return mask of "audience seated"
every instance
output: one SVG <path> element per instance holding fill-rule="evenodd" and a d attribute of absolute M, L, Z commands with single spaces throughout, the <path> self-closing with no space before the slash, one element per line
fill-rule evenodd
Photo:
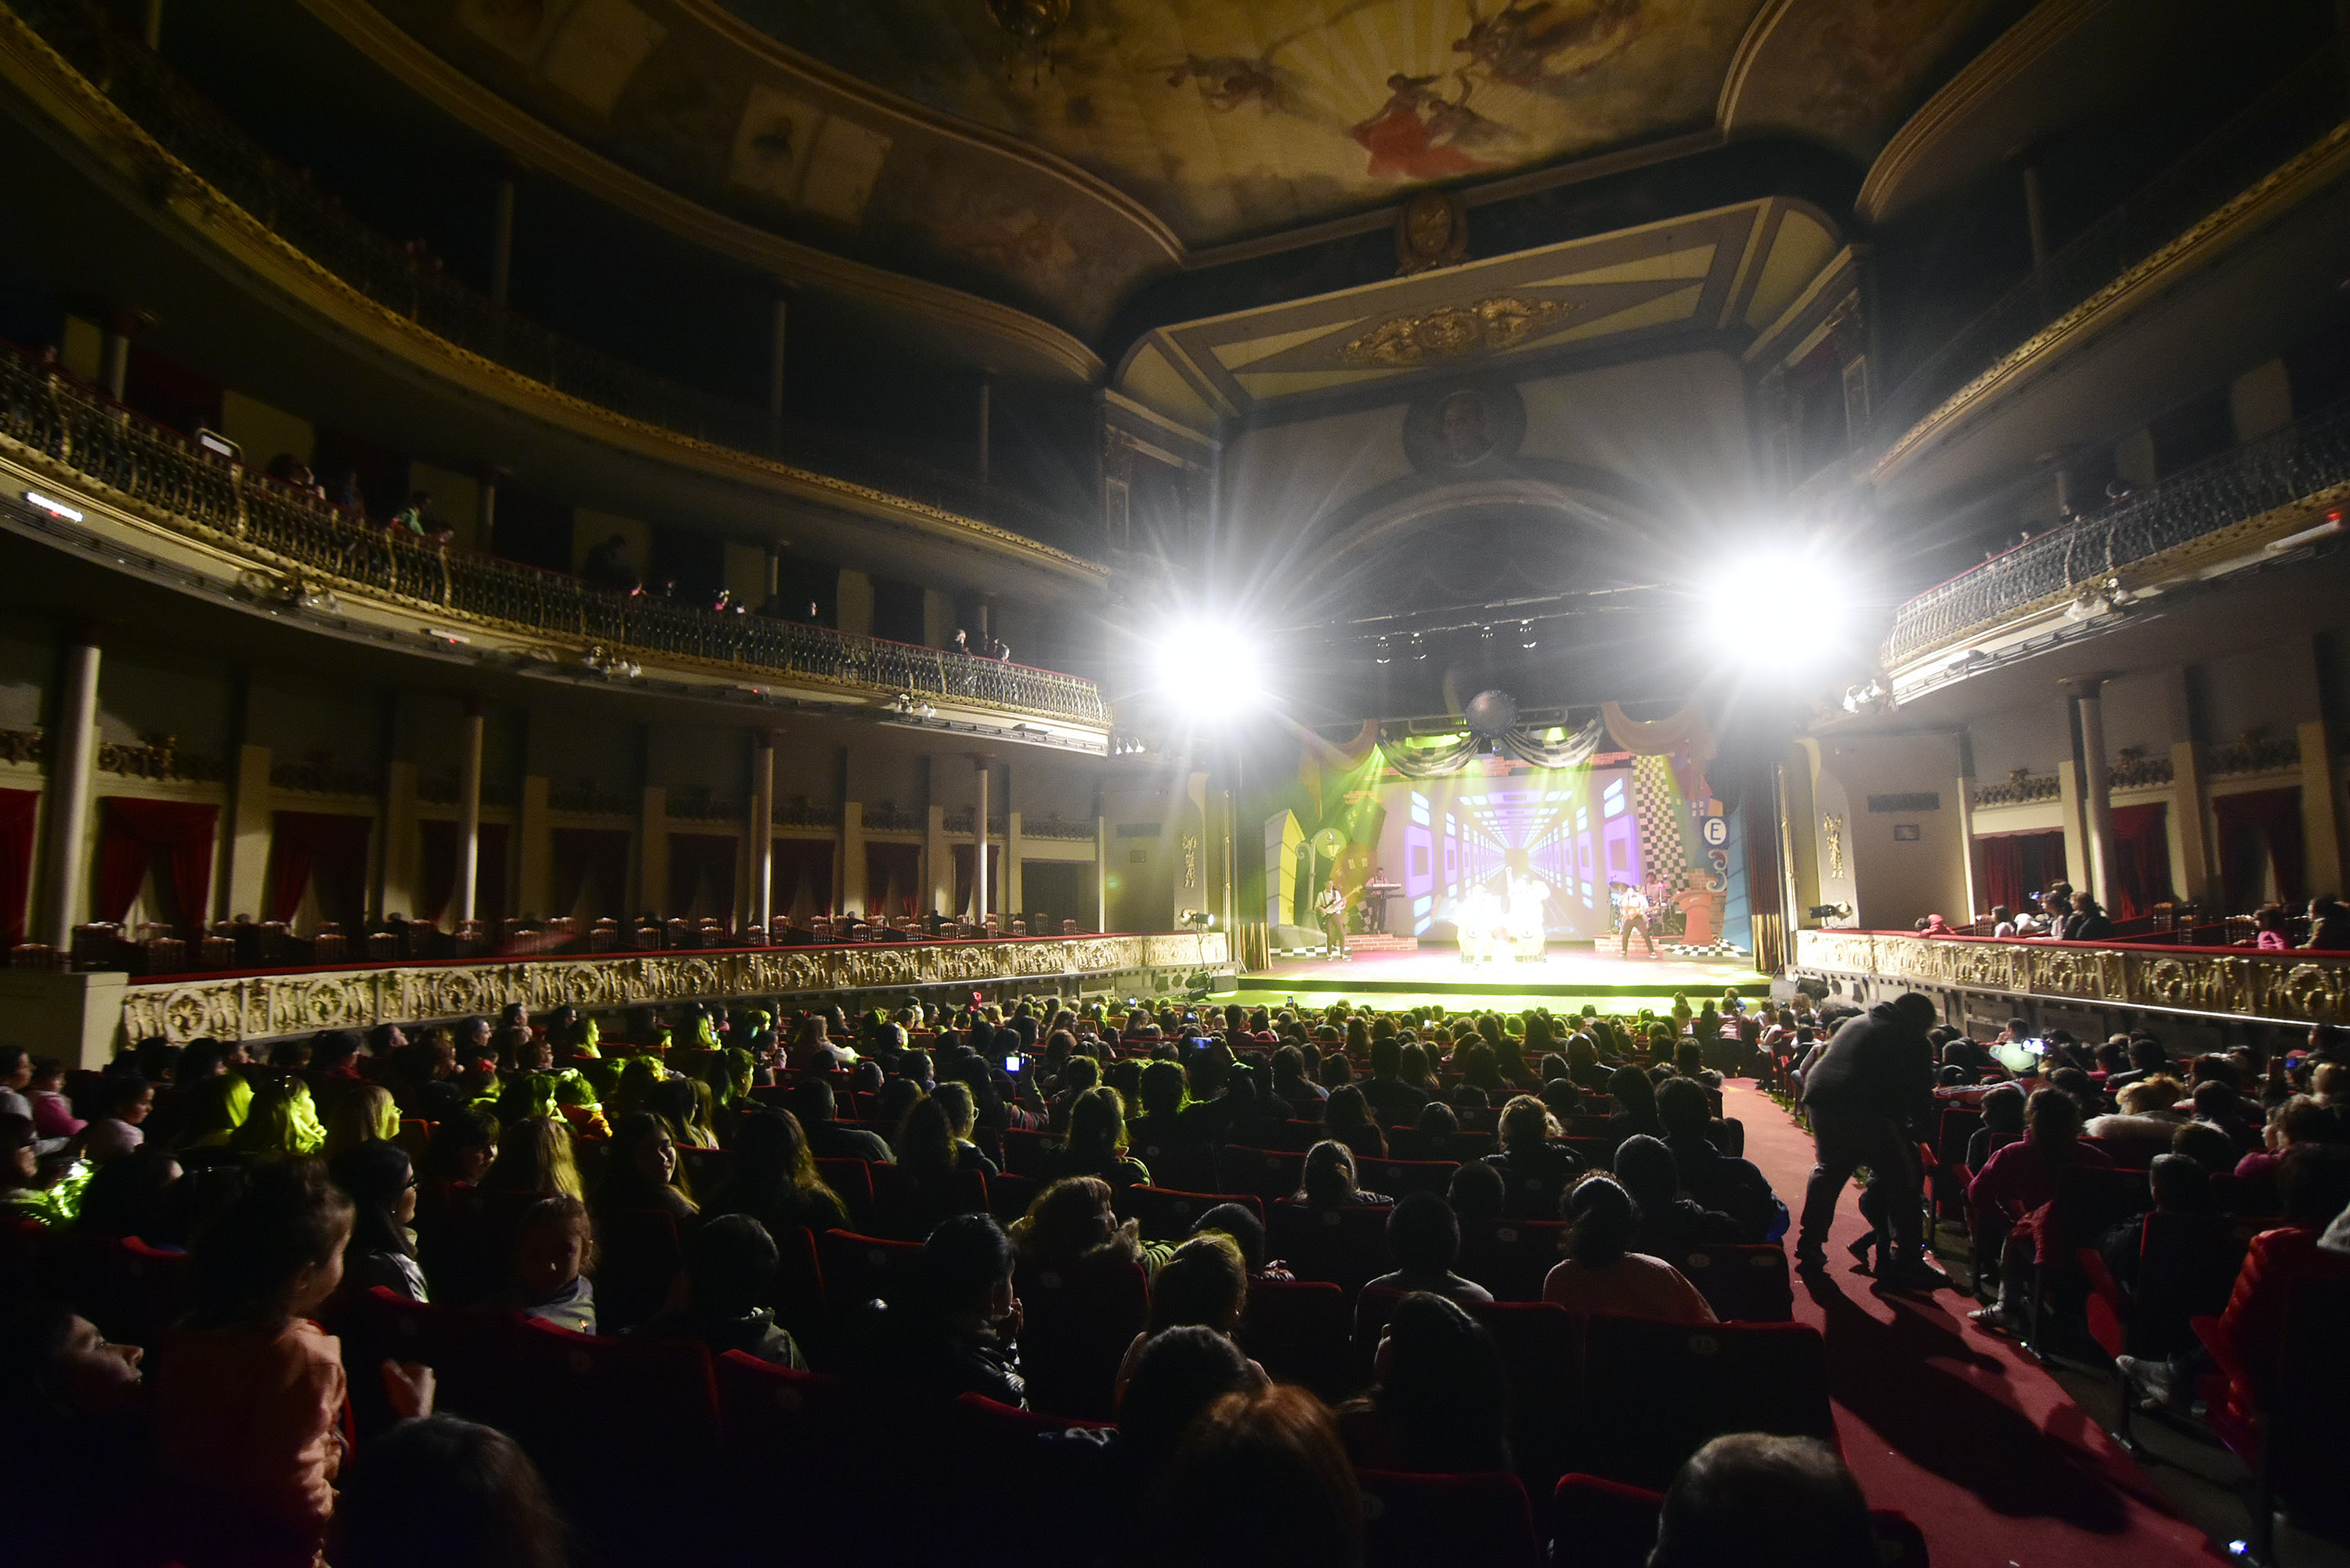
<path fill-rule="evenodd" d="M 1508 1470 L 1513 1467 L 1508 1441 L 1509 1398 L 1506 1370 L 1491 1334 L 1462 1309 L 1457 1299 L 1424 1291 L 1408 1294 L 1388 1317 L 1376 1352 L 1374 1386 L 1365 1397 L 1340 1408 L 1339 1417 L 1349 1453 L 1357 1465 L 1374 1469 L 1461 1473 Z"/>
<path fill-rule="evenodd" d="M 1400 1293 L 1429 1293 L 1460 1302 L 1489 1302 L 1493 1299 L 1490 1290 L 1452 1272 L 1462 1244 L 1459 1222 L 1448 1202 L 1430 1191 L 1409 1193 L 1398 1203 L 1388 1219 L 1386 1232 L 1390 1256 L 1397 1265 L 1396 1271 L 1371 1280 L 1366 1288 Z"/>
<path fill-rule="evenodd" d="M 765 1302 L 779 1264 L 776 1246 L 764 1226 L 750 1215 L 738 1213 L 713 1217 L 696 1229 L 686 1250 L 682 1302 L 656 1314 L 636 1332 L 647 1338 L 690 1338 L 706 1344 L 713 1356 L 735 1351 L 799 1372 L 806 1367 L 793 1336 L 776 1324 Z"/>
<path fill-rule="evenodd" d="M 562 1568 L 573 1562 L 567 1527 L 531 1460 L 512 1438 L 494 1428 L 442 1415 L 403 1420 L 369 1442 L 344 1480 L 335 1516 L 330 1561 L 338 1568 Z"/>
<path fill-rule="evenodd" d="M 527 1208 L 517 1229 L 510 1286 L 483 1304 L 588 1334 L 597 1332 L 598 1323 L 591 1277 L 596 1262 L 595 1238 L 588 1209 L 577 1198 L 550 1195 Z"/>
<path fill-rule="evenodd" d="M 1715 1438 L 1685 1464 L 1668 1490 L 1648 1568 L 1874 1568 L 1881 1563 L 1866 1501 L 1840 1458 L 1817 1438 L 1773 1437 L 1751 1433 Z"/>
<path fill-rule="evenodd" d="M 1568 1194 L 1562 1211 L 1569 1225 L 1566 1258 L 1548 1272 L 1542 1299 L 1581 1317 L 1605 1314 L 1687 1324 L 1713 1323 L 1715 1315 L 1701 1295 L 1672 1264 L 1630 1251 L 1639 1226 L 1639 1211 L 1627 1190 L 1610 1175 L 1594 1172 L 1584 1177 Z"/>

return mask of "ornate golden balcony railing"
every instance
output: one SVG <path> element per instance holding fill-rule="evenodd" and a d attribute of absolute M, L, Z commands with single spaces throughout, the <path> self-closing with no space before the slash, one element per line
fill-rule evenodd
<path fill-rule="evenodd" d="M 1110 718 L 1097 685 L 1078 677 L 745 614 L 721 614 L 670 600 L 606 592 L 575 577 L 433 542 L 408 531 L 375 527 L 315 497 L 257 476 L 11 349 L 0 350 L 0 449 L 10 443 L 139 504 L 152 520 L 253 561 L 250 587 L 262 593 L 305 600 L 338 592 L 363 595 L 436 615 L 545 637 L 604 662 L 680 660 L 740 669 L 748 677 L 786 678 L 1107 727 Z"/>
<path fill-rule="evenodd" d="M 2350 953 L 2264 952 L 2253 949 L 2090 944 L 1964 938 L 1925 938 L 1886 932 L 1806 930 L 1796 933 L 1794 969 L 2082 1004 L 2151 1009 L 2291 1023 L 2350 1023 Z"/>
<path fill-rule="evenodd" d="M 591 1011 L 689 1001 L 980 984 L 1015 980 L 1044 983 L 1156 971 L 1194 971 L 1226 965 L 1229 948 L 1223 932 L 894 944 L 863 943 L 816 948 L 615 954 L 281 972 L 130 984 L 121 991 L 121 1040 L 252 1039 L 334 1028 L 363 1029 L 384 1022 L 423 1023 L 495 1014 L 513 1002 L 541 1012 L 568 1003 Z"/>

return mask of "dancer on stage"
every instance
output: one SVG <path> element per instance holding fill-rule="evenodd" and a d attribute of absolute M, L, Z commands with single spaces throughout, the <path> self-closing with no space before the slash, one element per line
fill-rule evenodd
<path fill-rule="evenodd" d="M 1347 959 L 1346 925 L 1347 902 L 1344 893 L 1335 882 L 1326 888 L 1316 902 L 1315 908 L 1322 919 L 1326 941 L 1325 956 Z"/>
<path fill-rule="evenodd" d="M 1648 958 L 1656 958 L 1656 949 L 1650 925 L 1650 904 L 1647 896 L 1638 885 L 1623 884 L 1618 907 L 1618 917 L 1621 938 L 1620 956 L 1627 958 L 1632 933 L 1637 924 Z"/>

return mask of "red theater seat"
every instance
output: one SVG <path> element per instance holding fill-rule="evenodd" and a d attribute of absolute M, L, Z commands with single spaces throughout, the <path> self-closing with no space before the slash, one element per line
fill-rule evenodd
<path fill-rule="evenodd" d="M 1534 1531 L 1529 1500 L 1518 1476 L 1506 1472 L 1471 1474 L 1419 1474 L 1362 1469 L 1357 1475 L 1364 1495 L 1365 1528 L 1364 1568 L 1420 1568 L 1439 1563 L 1474 1563 L 1482 1568 L 1540 1568 L 1544 1559 Z"/>

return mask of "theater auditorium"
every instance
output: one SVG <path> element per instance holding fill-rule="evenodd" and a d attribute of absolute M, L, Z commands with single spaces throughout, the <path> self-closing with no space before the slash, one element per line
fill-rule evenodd
<path fill-rule="evenodd" d="M 49 1568 L 2350 1568 L 2350 6 L 2299 0 L 0 0 L 0 1562 Z"/>

